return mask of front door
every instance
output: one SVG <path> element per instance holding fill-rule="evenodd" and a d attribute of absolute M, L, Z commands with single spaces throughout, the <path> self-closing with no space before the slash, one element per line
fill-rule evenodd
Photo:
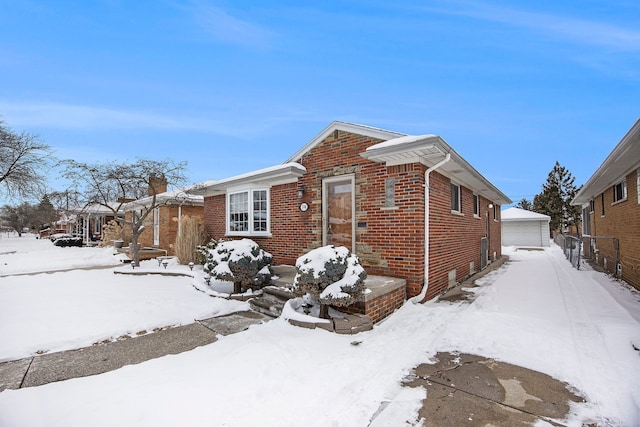
<path fill-rule="evenodd" d="M 328 178 L 323 181 L 323 224 L 324 232 L 323 237 L 324 245 L 346 246 L 353 253 L 355 244 L 354 209 L 355 204 L 354 191 L 354 177 L 351 175 L 347 176 Z"/>

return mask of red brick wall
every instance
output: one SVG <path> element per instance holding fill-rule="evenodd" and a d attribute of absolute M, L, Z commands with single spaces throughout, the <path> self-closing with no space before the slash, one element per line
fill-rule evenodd
<path fill-rule="evenodd" d="M 364 159 L 360 155 L 367 147 L 382 141 L 364 136 L 339 131 L 336 138 L 332 134 L 303 156 L 299 162 L 305 166 L 307 173 L 296 183 L 271 187 L 271 237 L 251 237 L 274 256 L 274 263 L 293 265 L 297 257 L 312 249 L 322 245 L 322 184 L 324 178 L 351 174 L 355 175 L 356 237 L 356 252 L 369 274 L 398 277 L 407 280 L 407 296 L 417 295 L 421 290 L 424 279 L 424 165 L 414 164 L 390 167 Z M 457 282 L 469 275 L 469 262 L 474 260 L 476 270 L 480 270 L 480 238 L 485 236 L 487 207 L 490 201 L 482 198 L 480 218 L 473 217 L 472 191 L 462 187 L 462 216 L 451 214 L 450 180 L 434 171 L 431 175 L 431 236 L 430 285 L 427 297 L 431 298 L 447 288 L 449 270 L 457 268 Z M 225 195 L 205 198 L 205 226 L 210 236 L 218 239 L 225 236 Z M 490 211 L 491 252 L 500 257 L 500 223 L 494 220 Z M 385 207 L 385 178 L 395 178 L 395 207 L 391 209 Z M 306 193 L 302 199 L 296 198 L 299 185 L 305 185 Z M 298 208 L 303 201 L 310 205 L 308 212 L 301 212 Z"/>
<path fill-rule="evenodd" d="M 493 220 L 493 209 L 488 207 L 492 202 L 480 196 L 480 212 L 478 216 L 474 216 L 473 198 L 473 191 L 461 186 L 461 214 L 453 213 L 451 209 L 451 180 L 436 172 L 431 172 L 430 179 L 431 194 L 430 203 L 430 260 L 429 269 L 430 283 L 427 298 L 432 298 L 448 288 L 448 275 L 451 270 L 456 269 L 456 281 L 460 282 L 470 275 L 470 262 L 474 262 L 476 271 L 480 270 L 481 263 L 480 254 L 480 246 L 481 238 L 487 236 L 487 224 L 489 224 L 489 254 L 492 261 L 494 252 L 497 259 L 501 256 L 501 229 L 499 221 L 499 207 L 497 207 L 498 220 Z"/>
<path fill-rule="evenodd" d="M 369 316 L 374 323 L 375 323 L 387 317 L 403 305 L 406 299 L 406 287 L 402 287 L 373 299 L 365 302 L 361 301 L 346 307 L 338 307 L 339 311 L 355 314 L 365 314 Z"/>
<path fill-rule="evenodd" d="M 158 248 L 167 250 L 168 255 L 175 255 L 174 247 L 178 229 L 179 206 L 174 205 L 169 205 L 159 207 L 159 243 Z M 150 213 L 145 222 L 145 229 L 138 240 L 142 247 L 153 247 L 153 213 Z M 202 217 L 204 209 L 202 206 L 193 206 L 185 205 L 181 207 L 181 216 L 198 216 Z"/>
<path fill-rule="evenodd" d="M 608 188 L 604 193 L 604 217 L 602 213 L 602 195 L 594 197 L 594 212 L 590 214 L 592 236 L 609 236 L 619 238 L 619 259 L 622 269 L 622 279 L 640 290 L 640 205 L 638 200 L 637 171 L 633 172 L 626 176 L 627 194 L 626 200 L 613 203 L 613 188 Z M 607 271 L 614 273 L 616 256 L 612 239 L 604 238 L 596 238 L 596 248 L 598 252 L 598 264 L 604 267 L 604 260 L 607 260 Z"/>

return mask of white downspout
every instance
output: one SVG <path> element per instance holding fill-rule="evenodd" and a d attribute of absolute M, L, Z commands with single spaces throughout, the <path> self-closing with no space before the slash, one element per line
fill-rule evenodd
<path fill-rule="evenodd" d="M 429 177 L 431 172 L 437 169 L 449 161 L 451 157 L 448 152 L 442 160 L 429 168 L 425 172 L 425 210 L 424 217 L 425 215 L 424 234 L 425 239 L 424 260 L 424 284 L 419 295 L 416 296 L 410 299 L 414 304 L 422 302 L 426 295 L 428 289 L 429 271 L 429 217 L 430 205 L 429 182 Z"/>

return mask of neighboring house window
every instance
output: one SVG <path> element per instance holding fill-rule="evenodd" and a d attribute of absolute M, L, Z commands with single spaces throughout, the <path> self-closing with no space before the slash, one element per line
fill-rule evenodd
<path fill-rule="evenodd" d="M 228 199 L 227 232 L 230 234 L 264 234 L 269 232 L 269 207 L 268 190 L 264 189 L 254 189 L 228 194 Z"/>
<path fill-rule="evenodd" d="M 498 214 L 500 207 L 496 204 L 494 204 L 493 211 L 493 219 L 497 221 L 498 219 Z"/>
<path fill-rule="evenodd" d="M 604 216 L 605 216 L 605 194 L 603 193 L 601 193 L 601 215 Z"/>
<path fill-rule="evenodd" d="M 451 184 L 451 210 L 457 212 L 461 212 L 461 203 L 460 194 L 461 196 L 460 186 L 456 184 L 452 183 Z"/>
<path fill-rule="evenodd" d="M 478 195 L 477 194 L 473 194 L 473 207 L 474 211 L 473 212 L 474 216 L 479 217 L 480 211 L 480 200 Z"/>
<path fill-rule="evenodd" d="M 626 200 L 627 196 L 627 193 L 626 180 L 625 180 L 613 186 L 613 201 L 614 203 L 619 201 Z"/>
<path fill-rule="evenodd" d="M 640 203 L 640 167 L 637 171 L 637 184 L 638 200 L 639 205 Z"/>
<path fill-rule="evenodd" d="M 590 206 L 588 207 L 583 208 L 582 213 L 582 229 L 583 235 L 590 235 L 591 233 L 590 219 L 590 215 L 593 211 L 593 200 L 590 201 Z"/>
<path fill-rule="evenodd" d="M 589 212 L 592 213 L 595 211 L 595 203 L 594 199 L 591 199 L 590 202 L 589 208 Z"/>

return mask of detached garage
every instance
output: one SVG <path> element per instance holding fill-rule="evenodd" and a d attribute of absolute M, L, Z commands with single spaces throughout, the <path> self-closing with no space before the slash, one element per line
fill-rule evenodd
<path fill-rule="evenodd" d="M 533 247 L 549 247 L 550 243 L 549 216 L 526 210 L 513 207 L 501 212 L 502 232 L 502 246 Z"/>

